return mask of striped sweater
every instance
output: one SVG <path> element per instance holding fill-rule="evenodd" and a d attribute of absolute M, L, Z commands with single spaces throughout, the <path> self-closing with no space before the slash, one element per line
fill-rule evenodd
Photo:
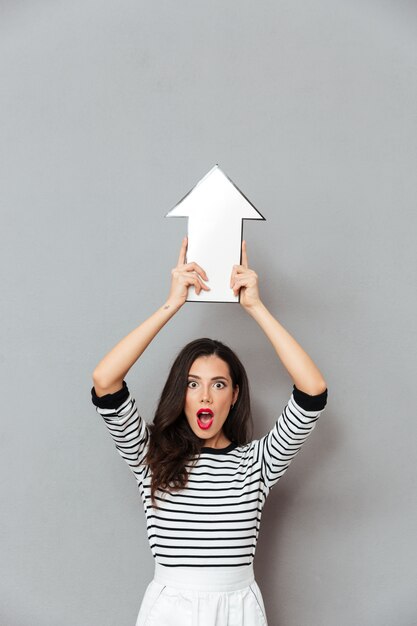
<path fill-rule="evenodd" d="M 92 401 L 104 421 L 119 453 L 134 474 L 145 510 L 149 543 L 153 555 L 157 562 L 167 567 L 230 567 L 247 565 L 253 562 L 259 532 L 262 510 L 270 490 L 283 475 L 313 429 L 327 402 L 327 388 L 322 394 L 311 396 L 294 387 L 288 402 L 271 430 L 263 437 L 240 446 L 233 442 L 223 449 L 203 447 L 196 463 L 188 464 L 189 480 L 185 490 L 169 493 L 156 491 L 158 509 L 152 508 L 150 492 L 151 477 L 149 467 L 143 463 L 149 438 L 149 428 L 139 413 L 125 381 L 118 392 L 100 397 L 91 389 Z"/>

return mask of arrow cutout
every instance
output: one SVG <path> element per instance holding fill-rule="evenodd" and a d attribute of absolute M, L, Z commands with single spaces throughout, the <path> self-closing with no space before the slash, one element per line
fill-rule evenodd
<path fill-rule="evenodd" d="M 230 278 L 233 265 L 241 263 L 241 248 L 243 236 L 243 219 L 266 220 L 233 182 L 216 164 L 168 213 L 165 217 L 188 217 L 188 235 L 187 262 L 197 262 L 206 272 L 209 279 L 207 283 L 211 291 L 202 290 L 198 296 L 193 288 L 188 290 L 187 301 L 222 302 L 239 302 L 239 295 L 235 296 L 230 286 Z"/>

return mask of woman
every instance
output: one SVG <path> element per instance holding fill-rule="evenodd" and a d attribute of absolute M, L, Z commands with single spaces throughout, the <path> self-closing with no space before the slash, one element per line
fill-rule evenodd
<path fill-rule="evenodd" d="M 167 301 L 148 319 L 124 338 L 100 361 L 93 374 L 92 400 L 105 422 L 119 452 L 135 475 L 146 514 L 149 543 L 155 560 L 155 575 L 146 590 L 135 626 L 266 626 L 267 620 L 262 595 L 254 577 L 253 562 L 263 506 L 270 490 L 285 472 L 312 430 L 327 401 L 327 386 L 321 373 L 308 355 L 265 307 L 259 295 L 257 274 L 248 267 L 246 243 L 242 243 L 242 264 L 234 266 L 231 273 L 230 286 L 236 296 L 240 291 L 240 303 L 262 328 L 294 382 L 291 397 L 271 431 L 261 439 L 252 441 L 249 430 L 252 425 L 248 382 L 244 368 L 235 353 L 221 342 L 205 338 L 193 341 L 186 345 L 175 360 L 160 398 L 153 423 L 148 425 L 138 414 L 135 401 L 130 394 L 124 379 L 127 373 L 159 331 L 186 301 L 189 286 L 194 287 L 197 293 L 208 289 L 206 272 L 196 263 L 186 263 L 187 237 L 183 241 L 177 265 L 172 271 L 171 289 Z"/>

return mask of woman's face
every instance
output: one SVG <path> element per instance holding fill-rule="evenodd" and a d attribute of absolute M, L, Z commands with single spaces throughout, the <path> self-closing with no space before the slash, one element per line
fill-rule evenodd
<path fill-rule="evenodd" d="M 211 447 L 226 447 L 230 442 L 223 434 L 222 427 L 229 413 L 232 404 L 236 402 L 239 391 L 238 385 L 234 390 L 228 364 L 216 355 L 198 357 L 189 369 L 184 411 L 188 422 L 192 430 L 199 438 L 204 439 L 204 446 Z"/>

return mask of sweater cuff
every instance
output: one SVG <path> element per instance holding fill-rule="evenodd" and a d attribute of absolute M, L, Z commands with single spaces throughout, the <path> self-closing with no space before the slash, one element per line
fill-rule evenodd
<path fill-rule="evenodd" d="M 328 389 L 326 388 L 322 393 L 315 395 L 310 395 L 298 389 L 294 383 L 293 388 L 293 394 L 295 402 L 302 408 L 308 411 L 319 411 L 323 410 L 327 403 Z"/>
<path fill-rule="evenodd" d="M 96 393 L 94 386 L 92 387 L 91 392 L 92 401 L 94 405 L 100 408 L 111 409 L 115 409 L 121 405 L 129 396 L 129 391 L 125 380 L 123 380 L 123 385 L 121 389 L 113 393 L 109 393 L 100 397 Z"/>

